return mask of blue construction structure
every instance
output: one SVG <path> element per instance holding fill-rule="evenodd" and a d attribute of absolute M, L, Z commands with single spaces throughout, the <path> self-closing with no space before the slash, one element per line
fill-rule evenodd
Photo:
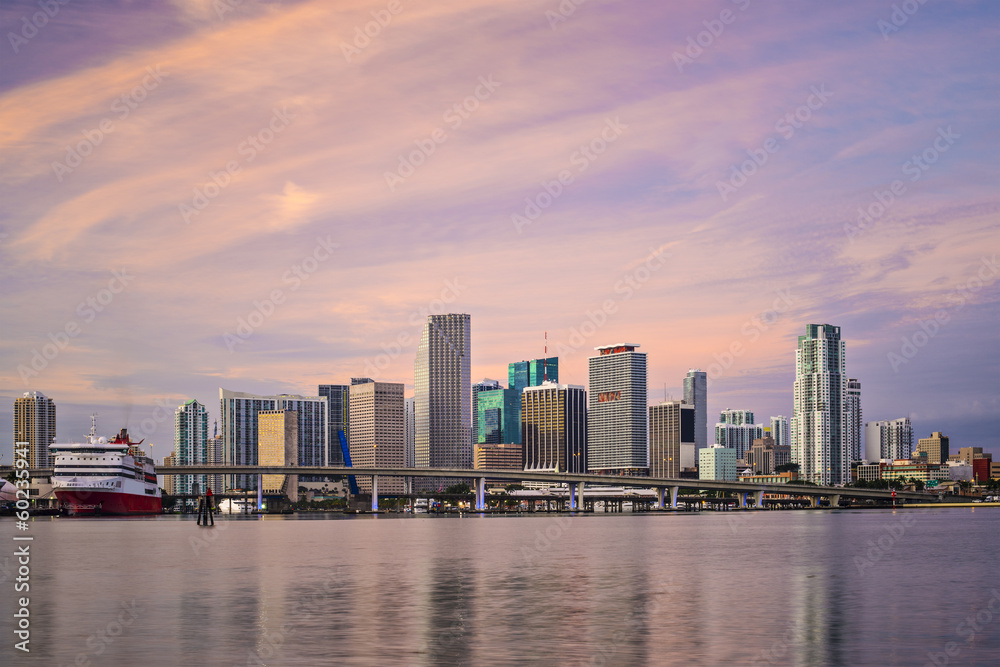
<path fill-rule="evenodd" d="M 345 467 L 353 467 L 345 434 L 343 430 L 338 431 Z M 348 475 L 349 486 L 352 495 L 359 495 L 359 489 L 354 475 Z"/>

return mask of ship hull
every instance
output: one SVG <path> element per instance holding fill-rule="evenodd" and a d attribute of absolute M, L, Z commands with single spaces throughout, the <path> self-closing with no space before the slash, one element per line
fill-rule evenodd
<path fill-rule="evenodd" d="M 162 498 L 150 495 L 142 495 L 118 492 L 98 490 L 91 491 L 81 490 L 56 490 L 55 494 L 62 507 L 66 508 L 69 515 L 74 516 L 100 515 L 104 516 L 141 515 L 162 514 Z"/>

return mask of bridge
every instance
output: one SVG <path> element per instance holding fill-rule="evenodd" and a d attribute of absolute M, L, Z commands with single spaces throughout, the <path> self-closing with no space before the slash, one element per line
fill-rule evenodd
<path fill-rule="evenodd" d="M 680 488 L 735 493 L 741 507 L 746 507 L 748 496 L 753 495 L 756 507 L 763 507 L 764 494 L 809 497 L 815 506 L 821 498 L 828 498 L 831 507 L 838 507 L 842 498 L 913 501 L 945 500 L 945 493 L 898 491 L 792 484 L 763 484 L 693 479 L 620 476 L 515 470 L 384 467 L 222 465 L 206 464 L 157 467 L 158 475 L 300 475 L 333 476 L 365 475 L 372 478 L 372 510 L 378 510 L 378 477 L 443 477 L 475 480 L 475 510 L 480 511 L 486 508 L 485 483 L 486 479 L 508 481 L 512 483 L 535 482 L 566 485 L 569 490 L 569 511 L 583 508 L 584 485 L 635 487 L 655 490 L 657 497 L 655 507 L 666 510 L 669 493 L 669 507 L 676 509 Z M 50 468 L 29 471 L 33 477 L 51 476 L 54 471 Z M 6 476 L 13 467 L 0 467 L 0 477 Z"/>

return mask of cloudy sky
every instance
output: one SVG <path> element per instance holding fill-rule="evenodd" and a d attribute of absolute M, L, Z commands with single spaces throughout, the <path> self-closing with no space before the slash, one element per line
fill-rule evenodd
<path fill-rule="evenodd" d="M 127 424 L 147 437 L 159 459 L 172 447 L 172 408 L 194 397 L 218 415 L 218 389 L 315 394 L 317 385 L 366 375 L 411 386 L 419 323 L 428 312 L 468 312 L 473 320 L 473 376 L 505 379 L 507 362 L 542 356 L 546 330 L 550 352 L 560 355 L 562 381 L 586 384 L 586 359 L 597 345 L 632 341 L 648 353 L 650 401 L 680 396 L 682 376 L 693 366 L 710 371 L 709 416 L 725 408 L 752 409 L 760 420 L 791 413 L 795 339 L 809 322 L 842 326 L 850 375 L 862 380 L 864 420 L 912 417 L 917 438 L 941 429 L 957 446 L 982 445 L 1000 455 L 998 103 L 1000 5 L 987 1 L 788 3 L 736 0 L 657 3 L 460 0 L 80 2 L 52 2 L 43 10 L 36 2 L 3 2 L 0 53 L 0 387 L 8 405 L 24 391 L 39 390 L 57 401 L 59 440 L 82 437 L 96 411 L 104 433 Z M 0 417 L 0 453 L 10 462 L 10 409 Z"/>

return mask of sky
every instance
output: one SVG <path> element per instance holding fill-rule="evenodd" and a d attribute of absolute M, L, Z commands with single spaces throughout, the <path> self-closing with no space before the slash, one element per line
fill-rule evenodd
<path fill-rule="evenodd" d="M 421 324 L 429 312 L 472 314 L 472 378 L 506 379 L 507 363 L 545 354 L 560 356 L 560 381 L 586 385 L 587 358 L 601 344 L 636 343 L 648 354 L 650 402 L 680 397 L 688 368 L 707 370 L 709 423 L 724 409 L 750 409 L 765 424 L 771 415 L 791 415 L 795 343 L 810 322 L 841 326 L 849 376 L 861 379 L 864 421 L 911 417 L 916 439 L 940 430 L 958 446 L 982 446 L 1000 458 L 1000 193 L 998 189 L 1000 4 L 984 1 L 781 3 L 741 0 L 654 3 L 461 0 L 429 3 L 412 0 L 265 2 L 222 0 L 66 2 L 0 4 L 0 393 L 8 406 L 25 391 L 41 391 L 57 402 L 59 442 L 81 439 L 96 412 L 102 434 L 127 426 L 163 458 L 173 446 L 173 408 L 194 397 L 217 419 L 219 390 L 316 395 L 317 386 L 363 376 L 413 386 L 413 365 Z M 11 462 L 12 410 L 0 412 L 0 461 Z"/>

